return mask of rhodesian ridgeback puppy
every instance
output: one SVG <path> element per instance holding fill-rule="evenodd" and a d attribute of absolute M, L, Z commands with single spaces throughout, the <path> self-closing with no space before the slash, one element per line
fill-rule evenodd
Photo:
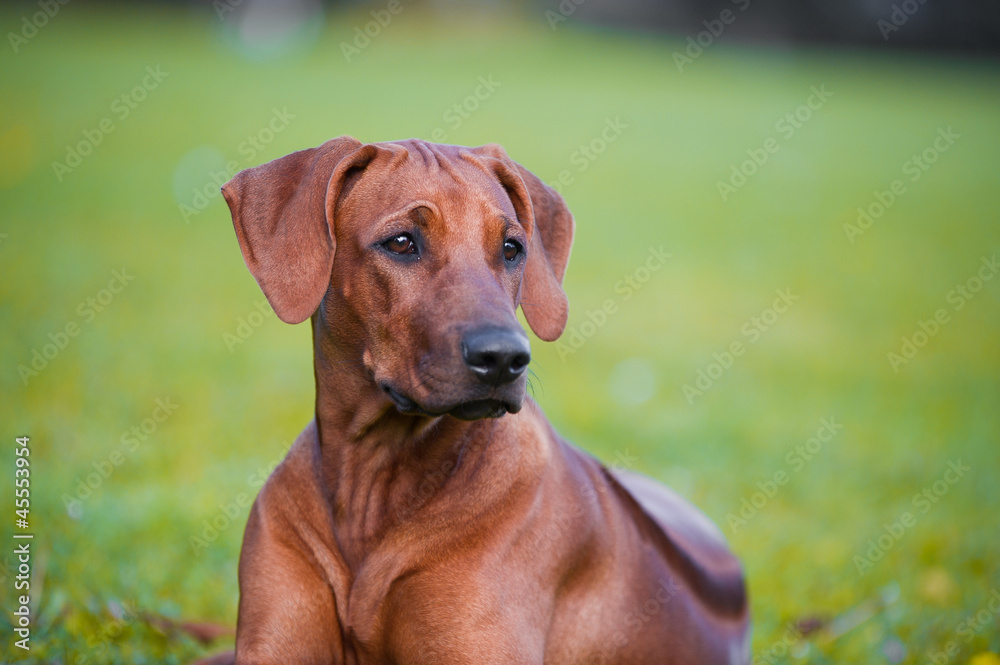
<path fill-rule="evenodd" d="M 716 526 L 674 492 L 636 473 L 612 470 L 560 438 L 525 392 L 530 342 L 515 314 L 517 306 L 539 339 L 555 341 L 566 326 L 568 303 L 562 287 L 575 224 L 561 197 L 495 145 L 470 148 L 412 140 L 370 144 L 343 137 L 241 172 L 223 187 L 246 264 L 280 319 L 295 324 L 311 318 L 316 388 L 315 416 L 262 489 L 248 519 L 239 566 L 240 595 L 236 650 L 211 661 L 253 665 L 735 665 L 749 662 L 749 620 L 742 570 Z"/>

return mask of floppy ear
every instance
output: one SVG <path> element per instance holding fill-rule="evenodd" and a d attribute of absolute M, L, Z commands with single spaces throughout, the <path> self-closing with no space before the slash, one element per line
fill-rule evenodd
<path fill-rule="evenodd" d="M 521 306 L 528 324 L 538 337 L 545 341 L 555 341 L 565 329 L 568 316 L 568 300 L 561 284 L 568 264 L 574 229 L 574 219 L 561 196 L 532 173 L 509 158 L 503 148 L 496 144 L 489 144 L 476 150 L 499 160 L 495 172 L 510 196 L 519 219 L 529 232 L 529 244 L 521 295 Z"/>
<path fill-rule="evenodd" d="M 573 217 L 561 196 L 532 173 L 519 164 L 514 163 L 529 194 L 533 212 L 535 229 L 529 244 L 528 259 L 522 291 L 522 309 L 531 328 L 543 341 L 553 341 L 563 334 L 568 317 L 568 300 L 562 286 L 569 259 L 575 227 Z"/>
<path fill-rule="evenodd" d="M 355 139 L 347 136 L 331 140 L 316 148 L 299 151 L 260 166 L 241 171 L 221 188 L 229 207 L 246 265 L 279 318 L 288 323 L 299 323 L 310 317 L 317 309 L 329 285 L 335 250 L 333 215 L 346 173 L 351 169 L 365 165 L 375 153 Z"/>

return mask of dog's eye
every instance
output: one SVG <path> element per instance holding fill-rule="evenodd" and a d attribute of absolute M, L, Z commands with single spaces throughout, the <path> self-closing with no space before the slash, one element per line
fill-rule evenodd
<path fill-rule="evenodd" d="M 394 236 L 382 243 L 382 246 L 389 251 L 399 255 L 412 254 L 417 254 L 417 249 L 416 244 L 410 235 L 405 233 Z"/>
<path fill-rule="evenodd" d="M 522 250 L 522 246 L 516 240 L 508 240 L 504 243 L 503 252 L 504 257 L 507 261 L 511 261 L 515 260 Z"/>

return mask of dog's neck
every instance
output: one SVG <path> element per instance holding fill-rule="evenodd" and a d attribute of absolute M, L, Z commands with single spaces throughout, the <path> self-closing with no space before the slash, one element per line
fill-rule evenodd
<path fill-rule="evenodd" d="M 508 426 L 499 419 L 467 422 L 448 417 L 433 417 L 400 414 L 364 368 L 360 349 L 343 347 L 314 322 L 314 364 L 317 393 L 316 420 L 320 449 L 321 479 L 333 512 L 332 517 L 338 544 L 348 566 L 355 570 L 391 528 L 414 518 L 444 492 L 459 491 L 474 500 L 487 457 L 484 453 L 498 428 Z"/>

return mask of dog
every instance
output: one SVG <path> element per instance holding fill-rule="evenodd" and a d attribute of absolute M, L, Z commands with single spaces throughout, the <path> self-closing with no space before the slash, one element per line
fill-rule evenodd
<path fill-rule="evenodd" d="M 559 195 L 494 144 L 472 148 L 409 140 L 368 144 L 342 137 L 239 173 L 222 187 L 246 264 L 280 320 L 293 324 L 311 319 L 316 389 L 315 416 L 265 484 L 251 509 L 239 562 L 240 597 L 235 651 L 204 662 L 246 665 L 735 665 L 749 663 L 749 613 L 742 569 L 713 522 L 671 490 L 640 474 L 609 468 L 560 438 L 525 392 L 531 345 L 515 314 L 519 305 L 530 328 L 542 341 L 556 341 L 566 326 L 569 303 L 562 287 L 574 231 L 574 219 Z"/>

